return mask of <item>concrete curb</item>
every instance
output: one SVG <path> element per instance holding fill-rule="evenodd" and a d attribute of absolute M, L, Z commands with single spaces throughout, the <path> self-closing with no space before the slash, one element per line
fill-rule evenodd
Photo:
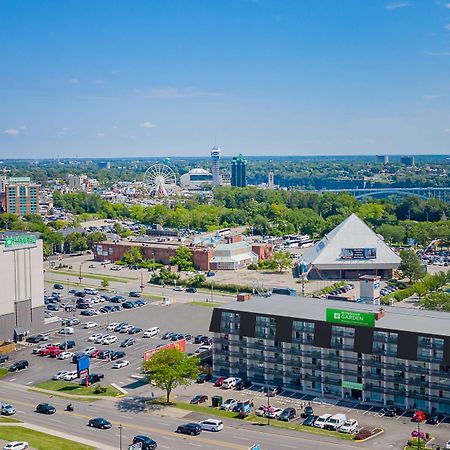
<path fill-rule="evenodd" d="M 118 385 L 114 383 L 111 383 L 112 388 L 113 387 L 120 392 L 121 392 L 121 395 L 115 397 L 115 398 L 119 398 L 123 397 L 128 396 L 128 392 L 124 389 Z"/>

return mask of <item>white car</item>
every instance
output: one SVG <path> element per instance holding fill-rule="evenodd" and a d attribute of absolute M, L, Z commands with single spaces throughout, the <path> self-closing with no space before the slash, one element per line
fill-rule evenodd
<path fill-rule="evenodd" d="M 108 337 L 109 336 L 105 334 L 101 334 L 101 335 L 97 337 L 94 341 L 94 343 L 99 344 L 101 344 L 104 338 Z"/>
<path fill-rule="evenodd" d="M 122 267 L 118 266 L 115 265 L 111 267 L 110 270 L 116 271 L 120 271 L 122 269 L 120 268 Z"/>
<path fill-rule="evenodd" d="M 65 370 L 63 371 L 59 371 L 55 374 L 53 375 L 52 380 L 60 380 L 69 372 Z"/>
<path fill-rule="evenodd" d="M 111 331 L 119 324 L 117 323 L 112 323 L 108 325 L 106 329 L 110 331 Z"/>
<path fill-rule="evenodd" d="M 83 326 L 84 329 L 88 329 L 93 328 L 98 326 L 99 325 L 95 322 L 86 322 Z"/>
<path fill-rule="evenodd" d="M 209 431 L 218 432 L 222 430 L 224 426 L 223 427 L 223 423 L 221 420 L 209 418 L 198 423 L 200 424 L 202 430 Z"/>
<path fill-rule="evenodd" d="M 265 412 L 267 407 L 261 406 L 259 408 L 255 410 L 255 414 L 260 417 L 264 417 L 265 416 Z"/>
<path fill-rule="evenodd" d="M 90 263 L 89 268 L 96 268 L 96 265 L 95 264 L 91 264 Z"/>
<path fill-rule="evenodd" d="M 175 286 L 173 289 L 173 291 L 177 291 L 179 292 L 184 291 L 184 288 L 181 286 Z"/>
<path fill-rule="evenodd" d="M 72 381 L 78 378 L 78 374 L 76 370 L 72 371 L 70 371 L 66 373 L 63 378 L 64 381 Z"/>
<path fill-rule="evenodd" d="M 101 344 L 105 345 L 109 345 L 115 343 L 117 341 L 117 337 L 113 335 L 111 335 L 106 337 L 102 340 Z"/>
<path fill-rule="evenodd" d="M 282 408 L 271 407 L 266 415 L 267 417 L 271 418 L 276 419 L 279 417 L 283 410 Z"/>
<path fill-rule="evenodd" d="M 69 359 L 73 357 L 73 353 L 68 351 L 65 351 L 61 353 L 57 356 L 57 359 L 62 360 Z"/>
<path fill-rule="evenodd" d="M 47 348 L 46 344 L 42 344 L 38 346 L 33 348 L 32 353 L 33 354 L 38 354 L 40 350 L 43 350 Z"/>
<path fill-rule="evenodd" d="M 201 346 L 196 349 L 195 352 L 196 353 L 201 353 L 207 351 L 211 349 L 211 346 L 208 346 L 204 345 L 206 346 Z"/>
<path fill-rule="evenodd" d="M 145 331 L 143 335 L 144 338 L 148 338 L 151 337 L 156 336 L 160 333 L 160 329 L 157 327 L 152 327 Z"/>
<path fill-rule="evenodd" d="M 94 289 L 90 288 L 84 288 L 84 292 L 89 295 L 97 295 L 98 293 L 98 291 Z"/>
<path fill-rule="evenodd" d="M 9 443 L 3 447 L 3 450 L 23 450 L 29 448 L 29 444 L 25 441 L 14 441 Z"/>
<path fill-rule="evenodd" d="M 72 327 L 62 327 L 64 328 L 60 329 L 59 334 L 65 335 L 69 335 L 74 334 L 74 328 Z"/>
<path fill-rule="evenodd" d="M 128 333 L 129 330 L 135 327 L 132 325 L 127 325 L 120 329 L 120 333 Z"/>
<path fill-rule="evenodd" d="M 227 399 L 220 407 L 220 409 L 228 411 L 228 410 L 232 410 L 236 405 L 238 402 L 238 400 L 229 398 L 231 399 Z"/>
<path fill-rule="evenodd" d="M 445 450 L 450 450 L 450 440 L 446 443 Z"/>
<path fill-rule="evenodd" d="M 82 351 L 85 353 L 89 355 L 94 352 L 98 350 L 97 349 L 95 346 L 91 346 L 86 348 Z"/>
<path fill-rule="evenodd" d="M 101 333 L 96 333 L 88 337 L 88 341 L 90 342 L 94 342 L 100 337 L 101 339 L 104 335 Z"/>
<path fill-rule="evenodd" d="M 114 369 L 119 369 L 128 366 L 130 364 L 129 361 L 125 360 L 121 360 L 114 363 L 112 367 Z"/>
<path fill-rule="evenodd" d="M 354 419 L 349 419 L 344 422 L 344 425 L 337 430 L 343 433 L 352 434 L 358 432 L 359 426 L 358 421 Z"/>

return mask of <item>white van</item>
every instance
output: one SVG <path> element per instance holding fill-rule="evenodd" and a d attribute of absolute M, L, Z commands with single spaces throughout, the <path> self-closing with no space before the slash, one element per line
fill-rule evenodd
<path fill-rule="evenodd" d="M 320 416 L 319 416 L 314 423 L 314 427 L 320 428 L 324 428 L 325 424 L 330 417 L 331 419 L 332 415 L 330 414 L 324 414 Z"/>
<path fill-rule="evenodd" d="M 74 334 L 74 328 L 72 327 L 63 327 L 59 332 L 59 334 L 68 335 Z"/>
<path fill-rule="evenodd" d="M 336 414 L 327 419 L 327 420 L 323 428 L 329 430 L 336 431 L 345 423 L 347 419 L 345 414 Z"/>
<path fill-rule="evenodd" d="M 223 381 L 221 388 L 224 389 L 230 389 L 236 386 L 238 379 L 233 377 L 229 377 Z"/>
<path fill-rule="evenodd" d="M 94 289 L 90 288 L 84 288 L 84 292 L 89 295 L 97 295 L 98 293 L 98 291 Z"/>
<path fill-rule="evenodd" d="M 156 336 L 160 333 L 160 329 L 157 327 L 152 327 L 150 328 L 144 332 L 143 337 L 147 338 L 148 337 L 152 337 Z"/>

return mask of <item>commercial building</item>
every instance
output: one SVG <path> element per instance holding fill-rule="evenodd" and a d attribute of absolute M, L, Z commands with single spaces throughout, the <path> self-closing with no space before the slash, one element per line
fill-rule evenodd
<path fill-rule="evenodd" d="M 312 247 L 304 253 L 303 258 L 308 268 L 308 279 L 357 279 L 364 275 L 377 275 L 384 279 L 392 278 L 393 271 L 397 269 L 400 263 L 400 258 L 384 241 L 382 237 L 378 235 L 360 219 L 353 213 Z"/>
<path fill-rule="evenodd" d="M 355 404 L 360 402 L 383 406 L 392 405 L 404 409 L 418 409 L 438 413 L 450 413 L 450 313 L 393 307 L 382 308 L 378 306 L 356 303 L 274 295 L 268 298 L 256 297 L 244 302 L 235 302 L 214 309 L 209 330 L 214 333 L 213 363 L 215 375 L 240 377 L 264 385 L 277 386 L 304 393 L 311 400 L 316 397 L 343 401 Z"/>
<path fill-rule="evenodd" d="M 199 189 L 203 189 L 208 186 L 216 185 L 214 182 L 213 174 L 204 169 L 200 168 L 194 168 L 187 173 L 180 176 L 180 185 L 182 189 L 193 190 Z"/>
<path fill-rule="evenodd" d="M 21 340 L 27 331 L 36 331 L 41 330 L 44 323 L 44 309 L 43 246 L 42 241 L 32 234 L 16 232 L 5 232 L 0 235 L 0 284 L 2 288 L 2 294 L 0 300 L 0 340 Z"/>
<path fill-rule="evenodd" d="M 98 188 L 99 184 L 98 180 L 90 178 L 85 175 L 80 175 L 68 174 L 66 179 L 67 181 L 68 189 L 75 192 L 80 191 L 91 192 Z"/>
<path fill-rule="evenodd" d="M 214 249 L 214 256 L 210 259 L 209 265 L 211 270 L 236 270 L 247 266 L 258 261 L 258 256 L 252 249 L 251 245 L 244 241 L 237 242 L 226 244 L 219 244 Z"/>
<path fill-rule="evenodd" d="M 0 203 L 4 212 L 20 215 L 33 214 L 39 214 L 39 185 L 31 183 L 30 177 L 4 177 L 1 181 Z"/>
<path fill-rule="evenodd" d="M 211 151 L 212 169 L 212 178 L 213 186 L 219 186 L 221 183 L 220 171 L 219 166 L 219 162 L 221 154 L 221 150 L 218 146 L 214 146 Z"/>
<path fill-rule="evenodd" d="M 238 157 L 233 157 L 231 165 L 231 186 L 238 187 L 247 187 L 246 169 L 247 161 L 241 153 Z"/>

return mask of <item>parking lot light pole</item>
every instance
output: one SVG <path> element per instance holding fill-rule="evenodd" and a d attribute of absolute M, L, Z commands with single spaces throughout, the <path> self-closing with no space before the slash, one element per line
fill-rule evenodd
<path fill-rule="evenodd" d="M 270 425 L 270 414 L 269 416 L 270 408 L 270 402 L 269 389 L 269 385 L 267 385 L 267 425 Z"/>
<path fill-rule="evenodd" d="M 119 443 L 120 447 L 119 445 L 120 450 L 122 450 L 122 424 L 119 424 L 118 429 L 119 427 Z"/>

